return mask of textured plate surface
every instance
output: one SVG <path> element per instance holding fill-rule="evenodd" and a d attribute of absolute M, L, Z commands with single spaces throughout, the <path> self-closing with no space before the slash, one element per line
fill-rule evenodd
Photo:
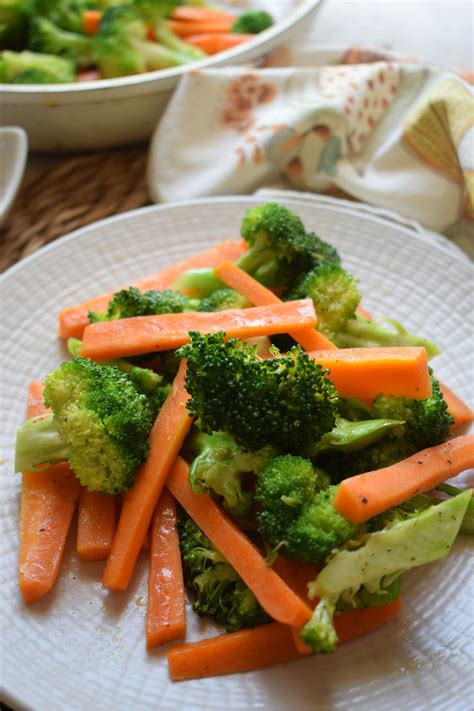
<path fill-rule="evenodd" d="M 101 564 L 79 563 L 70 542 L 54 592 L 28 609 L 22 604 L 16 582 L 20 480 L 13 473 L 13 444 L 16 429 L 24 417 L 27 383 L 42 377 L 59 363 L 64 353 L 55 336 L 57 310 L 152 273 L 224 238 L 237 238 L 243 211 L 259 201 L 254 198 L 225 198 L 180 205 L 149 208 L 96 224 L 47 247 L 7 272 L 1 283 L 2 438 L 0 547 L 2 563 L 2 678 L 6 699 L 38 711 L 156 709 L 161 711 L 261 709 L 305 711 L 311 709 L 352 709 L 360 704 L 371 709 L 411 709 L 464 710 L 472 705 L 470 674 L 473 599 L 472 566 L 468 539 L 460 538 L 449 558 L 404 576 L 404 609 L 399 617 L 371 635 L 343 646 L 335 655 L 306 659 L 290 665 L 251 674 L 173 684 L 169 682 L 164 651 L 146 654 L 144 642 L 146 559 L 141 560 L 128 592 L 109 594 L 100 587 Z M 433 362 L 437 375 L 472 405 L 472 273 L 469 265 L 449 255 L 442 247 L 431 246 L 399 226 L 330 206 L 293 203 L 306 225 L 337 246 L 348 269 L 361 279 L 364 305 L 375 315 L 390 315 L 439 344 L 444 353 Z M 215 633 L 191 615 L 189 640 Z"/>

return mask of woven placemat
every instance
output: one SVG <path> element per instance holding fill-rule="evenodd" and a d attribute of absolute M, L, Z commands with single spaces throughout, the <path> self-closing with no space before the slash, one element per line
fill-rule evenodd
<path fill-rule="evenodd" d="M 44 245 L 69 232 L 103 218 L 149 204 L 150 200 L 146 184 L 146 164 L 148 144 L 141 144 L 121 149 L 70 156 L 29 182 L 20 192 L 0 236 L 0 272 L 5 270 L 22 258 L 32 253 Z"/>

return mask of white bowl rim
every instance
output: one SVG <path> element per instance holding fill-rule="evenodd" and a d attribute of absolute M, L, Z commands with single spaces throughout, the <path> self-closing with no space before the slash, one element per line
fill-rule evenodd
<path fill-rule="evenodd" d="M 109 79 L 101 79 L 90 81 L 42 85 L 27 85 L 4 83 L 0 83 L 1 92 L 12 94 L 34 96 L 70 94 L 116 89 L 150 83 L 157 84 L 164 83 L 168 80 L 176 80 L 187 71 L 194 71 L 216 66 L 239 57 L 243 57 L 259 46 L 264 46 L 302 20 L 324 0 L 302 0 L 301 5 L 292 10 L 287 17 L 261 33 L 255 35 L 255 39 L 250 40 L 246 43 L 201 60 L 183 66 L 159 70 Z"/>

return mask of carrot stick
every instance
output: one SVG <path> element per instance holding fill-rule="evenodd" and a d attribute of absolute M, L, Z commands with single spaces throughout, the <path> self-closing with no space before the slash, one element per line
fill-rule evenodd
<path fill-rule="evenodd" d="M 161 495 L 153 517 L 151 540 L 146 621 L 146 633 L 147 647 L 151 648 L 185 637 L 186 631 L 185 602 L 185 593 L 178 534 L 176 528 L 176 507 L 174 499 L 166 488 Z"/>
<path fill-rule="evenodd" d="M 213 8 L 181 5 L 172 12 L 171 16 L 174 20 L 187 21 L 198 21 L 217 20 L 217 19 L 235 22 L 237 18 L 229 13 Z"/>
<path fill-rule="evenodd" d="M 312 299 L 303 300 L 244 309 L 233 309 L 217 312 L 188 312 L 138 317 L 90 324 L 84 331 L 81 355 L 94 359 L 101 360 L 152 352 L 175 349 L 189 342 L 189 332 L 214 333 L 225 331 L 227 335 L 239 338 L 248 338 L 285 332 L 302 327 L 315 325 L 316 317 Z"/>
<path fill-rule="evenodd" d="M 250 302 L 256 306 L 262 306 L 281 303 L 283 302 L 272 292 L 230 261 L 225 261 L 216 267 L 214 270 L 215 275 L 228 286 L 247 298 Z M 289 333 L 306 351 L 317 350 L 337 349 L 337 347 L 322 334 L 313 328 L 309 328 Z"/>
<path fill-rule="evenodd" d="M 175 497 L 195 522 L 204 532 L 215 546 L 235 569 L 254 594 L 265 611 L 276 620 L 285 624 L 294 625 L 304 624 L 311 615 L 310 607 L 302 601 L 267 564 L 259 551 L 244 534 L 227 516 L 218 504 L 205 494 L 195 494 L 192 490 L 188 477 L 189 468 L 185 461 L 178 458 L 170 473 L 167 485 Z"/>
<path fill-rule="evenodd" d="M 116 504 L 115 497 L 104 495 L 96 491 L 92 492 L 83 487 L 80 494 L 79 501 L 78 516 L 77 549 L 78 557 L 82 560 L 105 560 L 110 553 L 116 529 Z"/>
<path fill-rule="evenodd" d="M 70 525 L 80 490 L 80 483 L 66 463 L 61 463 L 39 472 L 24 472 L 22 482 L 20 521 L 19 567 L 19 587 L 25 603 L 34 603 L 52 588 L 57 577 Z M 27 418 L 47 413 L 42 396 L 43 384 L 35 381 L 30 385 L 28 399 Z"/>
<path fill-rule="evenodd" d="M 452 390 L 439 381 L 439 386 L 444 399 L 447 404 L 449 413 L 454 420 L 451 430 L 456 430 L 473 421 L 474 417 L 474 411 L 471 410 L 468 405 L 461 400 Z"/>
<path fill-rule="evenodd" d="M 153 512 L 161 493 L 170 469 L 190 428 L 192 420 L 188 413 L 186 406 L 189 396 L 184 387 L 186 370 L 185 360 L 182 360 L 170 393 L 160 411 L 150 434 L 150 449 L 147 461 L 138 469 L 134 485 L 126 494 L 116 534 L 110 555 L 106 564 L 102 584 L 109 589 L 120 590 L 126 589 L 130 581 L 137 558 L 152 518 Z"/>
<path fill-rule="evenodd" d="M 208 31 L 194 34 L 190 34 L 185 37 L 186 42 L 200 49 L 209 55 L 213 55 L 254 39 L 256 35 L 252 34 L 226 32 Z"/>
<path fill-rule="evenodd" d="M 272 623 L 255 628 L 242 630 L 238 632 L 221 635 L 193 643 L 176 645 L 168 651 L 168 663 L 171 679 L 175 681 L 237 673 L 249 672 L 302 658 L 295 645 L 290 628 L 279 623 Z M 334 623 L 340 642 L 345 642 L 365 634 L 386 622 L 401 609 L 400 597 L 396 601 L 383 606 L 345 612 L 335 615 Z"/>
<path fill-rule="evenodd" d="M 452 439 L 433 447 L 422 450 L 416 454 L 388 467 L 361 474 L 344 480 L 340 485 L 333 504 L 338 512 L 354 524 L 361 523 L 395 506 L 403 503 L 415 495 L 429 490 L 466 469 L 474 467 L 474 435 L 464 435 Z"/>
<path fill-rule="evenodd" d="M 248 246 L 241 243 L 228 240 L 220 243 L 214 247 L 198 253 L 173 266 L 167 268 L 145 279 L 133 283 L 133 285 L 143 291 L 154 289 L 160 290 L 170 288 L 179 275 L 190 269 L 215 266 L 225 259 L 233 260 L 240 257 Z M 59 313 L 59 337 L 64 338 L 74 337 L 81 338 L 84 328 L 89 322 L 88 311 L 106 311 L 109 302 L 113 297 L 114 291 L 86 301 L 79 305 L 67 308 Z"/>
<path fill-rule="evenodd" d="M 99 31 L 100 24 L 103 13 L 98 10 L 88 9 L 90 10 L 84 10 L 82 14 L 82 18 L 83 30 L 85 34 L 94 35 Z"/>
<path fill-rule="evenodd" d="M 224 634 L 197 642 L 177 645 L 170 649 L 167 656 L 171 680 L 176 681 L 197 678 L 202 678 L 235 673 L 242 673 L 292 661 L 301 657 L 294 644 L 290 628 L 279 623 L 271 623 L 250 629 L 243 629 L 237 632 Z"/>
<path fill-rule="evenodd" d="M 172 20 L 167 21 L 166 24 L 178 37 L 187 39 L 186 38 L 192 35 L 215 33 L 230 33 L 234 20 L 224 19 L 216 18 L 218 19 L 210 19 L 202 21 L 188 21 L 184 22 Z"/>
<path fill-rule="evenodd" d="M 427 356 L 425 348 L 415 347 L 397 347 L 387 348 L 375 347 L 332 350 L 312 352 L 308 354 L 324 367 L 330 369 L 329 377 L 342 397 L 375 398 L 379 393 L 416 399 L 425 399 L 431 396 L 431 381 L 429 375 Z"/>

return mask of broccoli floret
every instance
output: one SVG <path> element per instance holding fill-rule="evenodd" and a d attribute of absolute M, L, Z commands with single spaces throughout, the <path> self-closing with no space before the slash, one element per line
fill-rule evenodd
<path fill-rule="evenodd" d="M 305 642 L 311 646 L 314 652 L 334 652 L 339 641 L 333 625 L 333 617 L 339 600 L 356 606 L 363 600 L 380 604 L 380 595 L 385 595 L 388 603 L 395 593 L 394 580 L 404 571 L 439 559 L 447 555 L 455 539 L 472 495 L 470 490 L 462 494 L 442 503 L 411 514 L 398 509 L 392 510 L 388 513 L 382 529 L 350 541 L 345 548 L 331 557 L 314 582 L 309 585 L 309 596 L 321 598 L 312 617 L 303 629 L 301 636 Z"/>
<path fill-rule="evenodd" d="M 182 65 L 190 61 L 190 59 L 160 44 L 147 40 L 148 30 L 147 24 L 141 15 L 134 7 L 127 5 L 109 7 L 102 17 L 98 33 L 95 37 L 95 58 L 102 75 L 106 78 L 133 74 Z"/>
<path fill-rule="evenodd" d="M 73 62 L 65 58 L 47 54 L 42 54 L 25 50 L 19 53 L 5 50 L 0 60 L 0 81 L 7 83 L 63 83 L 75 81 L 75 68 Z"/>
<path fill-rule="evenodd" d="M 146 460 L 149 444 L 149 434 L 157 412 L 157 400 L 139 392 L 130 378 L 115 367 L 108 365 L 99 365 L 86 358 L 75 358 L 62 364 L 60 368 L 48 376 L 45 381 L 44 399 L 46 406 L 51 407 L 54 414 L 45 419 L 37 418 L 27 421 L 17 434 L 16 465 L 17 471 L 33 470 L 45 462 L 54 462 L 67 458 L 76 475 L 89 490 L 112 495 L 127 489 L 133 484 L 135 470 Z M 56 450 L 59 441 L 54 433 L 58 436 L 65 446 L 59 457 Z M 44 433 L 44 447 L 39 446 L 38 433 Z"/>
<path fill-rule="evenodd" d="M 275 453 L 271 447 L 265 447 L 255 452 L 243 451 L 231 436 L 224 432 L 217 432 L 210 434 L 195 431 L 189 439 L 187 445 L 196 456 L 192 462 L 189 473 L 189 479 L 194 492 L 199 494 L 206 493 L 211 493 L 223 498 L 223 507 L 234 516 L 243 516 L 250 510 L 253 500 L 252 492 L 243 490 L 243 477 L 249 473 L 259 474 Z"/>
<path fill-rule="evenodd" d="M 354 318 L 349 319 L 344 329 L 339 332 L 335 339 L 335 343 L 342 348 L 370 347 L 379 346 L 391 347 L 404 346 L 425 347 L 429 359 L 440 353 L 439 349 L 435 344 L 424 338 L 411 333 L 396 320 L 388 318 L 369 320 L 355 312 Z M 383 326 L 382 324 L 387 324 L 389 328 Z"/>
<path fill-rule="evenodd" d="M 373 419 L 391 419 L 403 422 L 389 431 L 382 441 L 373 444 L 354 453 L 348 454 L 333 452 L 321 455 L 319 461 L 337 480 L 363 472 L 385 467 L 408 457 L 423 449 L 440 444 L 448 438 L 453 421 L 447 410 L 447 405 L 440 390 L 438 382 L 431 373 L 432 393 L 428 399 L 420 400 L 380 395 L 376 398 L 370 410 Z"/>
<path fill-rule="evenodd" d="M 0 5 L 0 49 L 23 50 L 27 43 L 27 29 L 32 10 L 31 0 L 1 0 Z"/>
<path fill-rule="evenodd" d="M 291 300 L 309 297 L 313 300 L 318 317 L 318 330 L 330 339 L 334 339 L 339 332 L 344 330 L 349 320 L 353 318 L 361 297 L 353 277 L 340 266 L 332 263 L 326 263 L 317 266 L 302 278 L 285 298 L 285 300 Z"/>
<path fill-rule="evenodd" d="M 148 24 L 152 27 L 155 40 L 164 47 L 180 55 L 188 61 L 195 61 L 207 57 L 206 53 L 199 49 L 182 40 L 165 24 L 164 19 L 170 15 L 182 3 L 178 0 L 166 0 L 159 2 L 147 0 L 133 0 L 133 7 Z"/>
<path fill-rule="evenodd" d="M 230 288 L 224 288 L 216 291 L 212 294 L 201 301 L 197 311 L 204 312 L 212 312 L 231 309 L 247 308 L 251 305 L 247 298 Z"/>
<path fill-rule="evenodd" d="M 313 468 L 311 462 L 302 458 L 289 455 L 284 455 L 273 459 L 258 477 L 255 494 L 255 498 L 262 507 L 256 514 L 260 530 L 265 540 L 273 547 L 277 547 L 282 554 L 306 563 L 315 563 L 324 559 L 335 549 L 340 547 L 360 530 L 337 512 L 332 503 L 338 487 L 328 485 L 328 480 L 325 474 Z"/>
<path fill-rule="evenodd" d="M 197 419 L 197 425 L 206 433 L 223 430 L 231 434 L 242 447 L 256 451 L 267 444 L 295 453 L 301 452 L 310 443 L 318 440 L 334 427 L 337 402 L 337 392 L 323 369 L 298 347 L 281 357 L 261 359 L 257 357 L 255 348 L 233 337 L 226 340 L 224 332 L 213 334 L 190 333 L 190 344 L 179 349 L 178 353 L 187 359 L 186 387 L 191 397 L 187 408 Z"/>
<path fill-rule="evenodd" d="M 192 520 L 180 509 L 178 517 L 178 528 L 185 583 L 195 594 L 193 608 L 200 616 L 210 616 L 219 624 L 224 625 L 227 632 L 233 632 L 245 627 L 253 627 L 270 621 L 269 617 L 260 606 L 254 595 L 233 568 Z"/>
<path fill-rule="evenodd" d="M 33 20 L 30 27 L 30 48 L 35 51 L 45 53 L 66 57 L 74 61 L 80 67 L 90 67 L 93 63 L 93 40 L 86 35 L 61 29 L 48 19 L 43 17 L 38 17 Z"/>
<path fill-rule="evenodd" d="M 134 287 L 117 292 L 109 303 L 107 311 L 103 312 L 89 312 L 89 319 L 91 323 L 141 316 L 183 312 L 187 310 L 194 310 L 199 302 L 170 289 L 161 291 L 151 290 L 143 292 Z"/>
<path fill-rule="evenodd" d="M 79 33 L 83 32 L 83 12 L 88 9 L 95 9 L 96 3 L 89 0 L 33 0 L 33 17 L 46 17 L 59 28 L 73 32 Z"/>
<path fill-rule="evenodd" d="M 248 11 L 239 16 L 232 26 L 231 31 L 235 33 L 252 34 L 257 34 L 267 29 L 273 25 L 273 18 L 268 12 L 262 11 Z"/>
<path fill-rule="evenodd" d="M 269 203 L 248 210 L 243 220 L 241 232 L 250 249 L 236 261 L 236 265 L 264 285 L 290 288 L 302 275 L 321 263 L 340 264 L 340 258 L 336 250 L 313 233 L 308 233 L 297 215 L 285 207 L 275 203 Z M 215 276 L 212 270 L 201 269 L 187 271 L 177 279 L 173 286 L 178 289 L 195 291 L 205 295 L 211 293 L 223 285 Z"/>

